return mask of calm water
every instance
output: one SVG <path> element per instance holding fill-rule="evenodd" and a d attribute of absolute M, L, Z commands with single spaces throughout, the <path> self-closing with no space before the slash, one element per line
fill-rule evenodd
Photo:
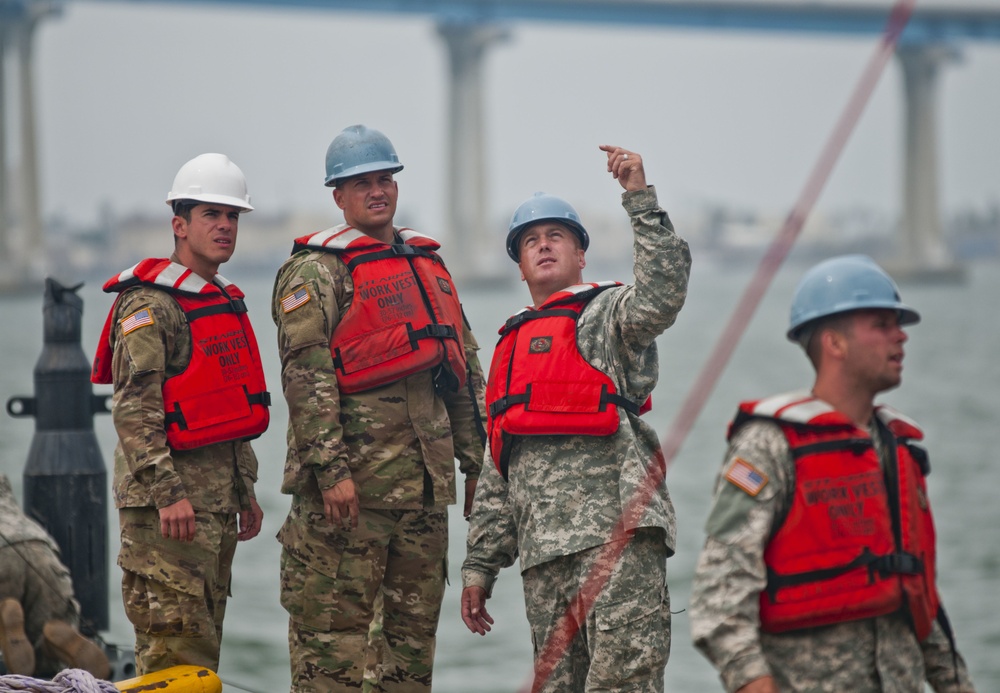
<path fill-rule="evenodd" d="M 1000 623 L 997 612 L 1000 577 L 1000 465 L 987 446 L 995 435 L 1000 407 L 1000 363 L 996 357 L 1000 338 L 995 301 L 1000 292 L 1000 266 L 993 264 L 972 265 L 968 283 L 962 286 L 902 286 L 903 299 L 922 313 L 924 322 L 910 329 L 903 387 L 884 398 L 925 425 L 933 469 L 929 484 L 938 522 L 940 589 L 980 692 L 1000 691 Z M 277 600 L 278 545 L 273 537 L 288 508 L 288 499 L 278 492 L 284 453 L 285 410 L 280 394 L 274 332 L 267 307 L 274 268 L 244 268 L 234 261 L 224 273 L 244 286 L 264 356 L 270 388 L 276 395 L 271 429 L 254 444 L 261 464 L 258 496 L 265 513 L 264 531 L 237 552 L 233 593 L 226 622 L 221 673 L 228 691 L 280 691 L 288 689 L 286 617 Z M 680 518 L 678 554 L 667 564 L 674 611 L 685 609 L 713 481 L 722 457 L 724 428 L 739 400 L 808 385 L 811 375 L 804 357 L 783 338 L 790 294 L 803 266 L 788 266 L 780 273 L 666 477 Z M 469 633 L 459 619 L 460 567 L 464 552 L 465 522 L 452 509 L 451 576 L 439 632 L 434 688 L 440 692 L 519 691 L 530 674 L 530 645 L 517 570 L 503 572 L 489 607 L 499 623 L 485 639 Z M 721 267 L 696 256 L 688 303 L 675 326 L 660 338 L 661 374 L 650 419 L 662 437 L 748 282 L 752 268 Z M 42 345 L 41 293 L 37 296 L 0 297 L 0 344 L 6 368 L 0 369 L 0 400 L 33 393 L 32 371 Z M 666 677 L 667 691 L 693 692 L 720 690 L 714 670 L 691 646 L 687 613 L 674 615 L 673 646 Z M 497 326 L 528 298 L 523 286 L 504 291 L 463 291 L 463 301 L 488 363 Z M 20 495 L 21 475 L 33 431 L 32 422 L 1 415 L 0 420 L 0 469 L 9 475 Z M 84 348 L 90 358 L 110 302 L 93 279 L 80 292 L 85 301 Z M 110 568 L 111 614 L 110 642 L 131 643 L 132 631 L 121 609 L 117 567 Z M 109 416 L 96 418 L 96 434 L 109 467 L 115 439 Z M 109 512 L 111 562 L 117 552 L 117 519 Z M 587 279 L 628 278 L 605 276 L 588 271 Z"/>

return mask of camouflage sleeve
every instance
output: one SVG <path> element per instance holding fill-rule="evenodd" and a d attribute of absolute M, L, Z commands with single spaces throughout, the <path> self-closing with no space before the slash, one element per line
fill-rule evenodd
<path fill-rule="evenodd" d="M 258 478 L 258 461 L 254 452 L 249 442 L 236 443 L 237 463 L 239 475 L 242 481 L 243 488 L 239 489 L 240 493 L 240 506 L 245 509 L 249 509 L 249 504 L 244 496 L 244 490 L 247 498 L 256 498 L 255 488 L 255 484 Z"/>
<path fill-rule="evenodd" d="M 485 424 L 485 414 L 484 403 L 485 381 L 481 364 L 478 357 L 479 347 L 467 322 L 463 326 L 463 338 L 467 363 L 467 385 L 455 393 L 448 393 L 445 397 L 454 443 L 456 457 L 459 462 L 459 470 L 468 478 L 479 478 L 484 452 L 484 444 L 480 432 Z"/>
<path fill-rule="evenodd" d="M 964 660 L 952 644 L 939 623 L 935 621 L 929 636 L 920 644 L 924 661 L 926 679 L 936 693 L 976 693 Z"/>
<path fill-rule="evenodd" d="M 166 438 L 165 417 L 162 389 L 164 380 L 180 371 L 190 361 L 190 339 L 178 340 L 180 333 L 187 335 L 187 323 L 179 306 L 163 292 L 137 287 L 120 295 L 115 307 L 112 366 L 114 387 L 112 418 L 120 443 L 120 448 L 135 481 L 147 489 L 158 508 L 166 507 L 187 497 L 182 481 L 176 472 Z M 151 308 L 152 322 L 124 333 L 120 322 L 144 308 Z"/>
<path fill-rule="evenodd" d="M 488 597 L 492 594 L 493 586 L 501 569 L 512 565 L 518 556 L 517 533 L 511 506 L 508 500 L 508 485 L 497 469 L 487 449 L 483 462 L 483 472 L 476 489 L 467 537 L 467 554 L 462 567 L 463 587 L 478 586 L 486 590 Z"/>
<path fill-rule="evenodd" d="M 290 457 L 296 458 L 299 471 L 314 474 L 321 490 L 351 477 L 340 417 L 340 398 L 330 345 L 331 336 L 340 319 L 342 306 L 348 306 L 353 288 L 348 270 L 339 259 L 324 253 L 302 252 L 287 260 L 277 274 L 272 299 L 272 317 L 277 327 L 282 387 L 288 407 Z"/>
<path fill-rule="evenodd" d="M 766 587 L 766 569 L 763 558 L 764 548 L 776 524 L 785 513 L 790 502 L 793 466 L 785 438 L 777 426 L 764 422 L 750 422 L 732 440 L 716 485 L 716 489 L 706 528 L 708 536 L 698 561 L 692 586 L 691 609 L 692 636 L 696 645 L 718 670 L 727 691 L 735 691 L 752 680 L 771 673 L 763 654 L 759 636 L 759 593 Z M 762 486 L 747 489 L 727 480 L 729 471 L 740 465 L 752 465 L 765 481 Z"/>
<path fill-rule="evenodd" d="M 687 242 L 677 235 L 667 214 L 658 204 L 655 188 L 651 186 L 644 190 L 622 193 L 622 203 L 629 215 L 634 235 L 634 253 L 633 268 L 635 280 L 614 318 L 625 344 L 632 353 L 641 353 L 662 333 L 674 323 L 685 301 L 691 264 L 691 255 Z"/>

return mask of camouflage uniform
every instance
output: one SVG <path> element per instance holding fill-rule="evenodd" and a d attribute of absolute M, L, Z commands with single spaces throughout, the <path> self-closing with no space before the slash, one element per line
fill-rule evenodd
<path fill-rule="evenodd" d="M 50 676 L 62 669 L 60 662 L 48 655 L 43 645 L 43 626 L 50 620 L 64 621 L 75 628 L 79 625 L 80 607 L 75 598 L 69 571 L 59 558 L 59 548 L 43 527 L 25 515 L 17 503 L 9 480 L 6 475 L 0 474 L 0 600 L 14 597 L 21 605 L 25 615 L 24 630 L 35 651 L 35 675 Z"/>
<path fill-rule="evenodd" d="M 136 632 L 136 663 L 140 674 L 184 663 L 218 669 L 223 619 L 230 587 L 231 569 L 237 538 L 237 512 L 250 509 L 257 475 L 257 460 L 248 442 L 226 442 L 183 451 L 170 450 L 166 440 L 162 386 L 165 379 L 182 372 L 190 361 L 192 345 L 188 324 L 179 304 L 164 291 L 144 285 L 124 291 L 116 302 L 112 335 L 114 395 L 112 413 L 119 440 L 115 453 L 113 493 L 120 517 L 121 547 L 117 562 L 124 572 L 122 586 L 125 611 Z M 187 498 L 196 512 L 195 541 L 184 542 L 161 537 L 158 509 Z M 118 320 L 143 308 L 151 308 L 154 323 L 122 335 Z"/>
<path fill-rule="evenodd" d="M 759 631 L 759 595 L 768 580 L 763 555 L 767 542 L 779 526 L 792 501 L 794 490 L 794 465 L 785 436 L 775 423 L 753 420 L 741 428 L 732 439 L 722 468 L 725 473 L 738 457 L 759 469 L 768 480 L 755 497 L 719 477 L 707 526 L 707 539 L 696 569 L 690 607 L 694 643 L 718 669 L 725 689 L 731 692 L 762 676 L 774 676 L 779 690 L 794 692 L 912 693 L 923 690 L 923 681 L 928 681 L 937 693 L 970 693 L 974 690 L 963 660 L 952 648 L 940 625 L 935 621 L 930 637 L 919 643 L 903 613 L 778 634 Z M 887 454 L 880 435 L 872 433 L 883 465 Z"/>
<path fill-rule="evenodd" d="M 282 545 L 281 602 L 290 615 L 289 630 L 293 691 L 355 690 L 361 687 L 376 594 L 383 595 L 383 654 L 376 690 L 417 691 L 430 689 L 436 632 L 446 577 L 447 506 L 456 502 L 455 459 L 468 480 L 478 478 L 484 448 L 476 425 L 484 381 L 472 332 L 464 326 L 464 341 L 475 403 L 466 388 L 436 396 L 430 369 L 378 388 L 351 394 L 339 392 L 330 346 L 332 333 L 354 298 L 352 275 L 341 259 L 332 253 L 303 250 L 288 259 L 276 275 L 272 306 L 282 364 L 282 383 L 289 410 L 288 450 L 281 492 L 292 495 L 291 511 L 277 536 Z M 359 527 L 351 532 L 326 521 L 321 491 L 349 478 L 354 480 L 361 510 Z M 310 298 L 286 313 L 281 301 L 305 286 Z"/>
<path fill-rule="evenodd" d="M 580 586 L 579 575 L 583 575 L 623 514 L 623 507 L 644 482 L 649 464 L 663 457 L 656 434 L 644 421 L 623 412 L 618 432 L 610 436 L 522 436 L 512 439 L 508 484 L 498 472 L 488 449 L 469 528 L 467 554 L 462 570 L 463 586 L 480 586 L 490 593 L 499 570 L 519 558 L 536 659 L 553 624 Z M 661 690 L 669 646 L 669 605 L 665 580 L 666 558 L 673 553 L 676 534 L 674 512 L 666 486 L 662 483 L 641 513 L 626 519 L 626 530 L 637 531 L 632 543 L 582 628 L 583 642 L 575 644 L 546 683 L 545 690 Z M 689 246 L 674 231 L 665 211 L 659 208 L 653 186 L 643 190 L 623 193 L 622 199 L 634 229 L 634 285 L 605 290 L 588 303 L 577 322 L 577 342 L 582 358 L 612 378 L 619 393 L 639 403 L 647 399 L 659 377 L 655 338 L 673 324 L 685 300 L 690 264 Z M 606 659 L 616 663 L 605 668 Z"/>

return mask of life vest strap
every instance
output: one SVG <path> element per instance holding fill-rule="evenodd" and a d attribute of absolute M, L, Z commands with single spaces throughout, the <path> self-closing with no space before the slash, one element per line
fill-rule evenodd
<path fill-rule="evenodd" d="M 768 566 L 768 573 L 767 592 L 772 602 L 777 602 L 776 595 L 780 589 L 834 578 L 860 567 L 868 566 L 870 575 L 875 571 L 873 565 L 880 559 L 866 547 L 860 555 L 852 561 L 844 565 L 830 568 L 813 570 L 789 575 L 781 575 Z"/>
<path fill-rule="evenodd" d="M 252 405 L 258 405 L 266 407 L 271 407 L 271 397 L 270 392 L 266 391 L 261 392 L 247 395 L 248 402 Z"/>
<path fill-rule="evenodd" d="M 360 254 L 346 263 L 349 270 L 353 271 L 358 265 L 364 263 L 399 257 L 423 257 L 438 260 L 436 253 L 420 247 L 409 244 L 393 244 L 382 250 Z"/>
<path fill-rule="evenodd" d="M 772 602 L 776 602 L 776 595 L 780 589 L 834 578 L 861 567 L 867 567 L 871 580 L 877 571 L 883 578 L 894 574 L 909 575 L 918 575 L 924 572 L 923 561 L 914 555 L 902 551 L 878 557 L 866 547 L 857 558 L 842 566 L 803 572 L 790 575 L 782 575 L 768 567 L 767 592 Z"/>
<path fill-rule="evenodd" d="M 624 409 L 635 416 L 640 416 L 640 405 L 627 398 L 617 394 L 608 394 L 606 391 L 602 393 L 601 400 L 602 403 L 611 403 Z"/>
<path fill-rule="evenodd" d="M 551 317 L 565 317 L 573 319 L 577 319 L 579 315 L 579 311 L 568 309 L 544 309 L 540 310 L 525 310 L 513 316 L 506 321 L 503 327 L 500 331 L 501 336 L 525 323 L 533 320 Z"/>
<path fill-rule="evenodd" d="M 201 318 L 224 313 L 242 314 L 248 312 L 246 305 L 243 299 L 235 298 L 226 303 L 217 304 L 194 309 L 184 312 L 189 322 Z"/>
<path fill-rule="evenodd" d="M 830 452 L 849 451 L 857 455 L 863 454 L 872 448 L 874 442 L 869 438 L 847 438 L 847 439 L 827 441 L 816 443 L 808 444 L 796 447 L 791 450 L 792 457 L 796 460 L 808 455 L 815 454 L 820 454 Z"/>
<path fill-rule="evenodd" d="M 435 324 L 429 324 L 420 329 L 410 332 L 411 340 L 414 341 L 427 338 L 446 339 L 457 339 L 458 335 L 456 330 L 453 325 Z"/>
<path fill-rule="evenodd" d="M 904 552 L 900 552 L 880 557 L 875 563 L 873 567 L 886 576 L 891 574 L 918 575 L 924 573 L 924 568 L 923 561 L 914 555 Z"/>
<path fill-rule="evenodd" d="M 529 404 L 531 397 L 531 384 L 524 393 L 504 396 L 497 399 L 489 405 L 489 413 L 490 417 L 496 417 L 513 406 L 520 404 Z M 640 413 L 640 405 L 625 397 L 615 394 L 609 394 L 606 388 L 603 388 L 600 396 L 601 410 L 603 411 L 604 405 L 611 404 L 622 408 L 637 417 Z"/>
<path fill-rule="evenodd" d="M 164 418 L 165 428 L 175 424 L 180 430 L 187 430 L 189 426 L 179 403 L 174 410 L 166 412 Z M 263 391 L 251 394 L 244 384 L 243 388 L 247 401 L 250 406 L 254 406 L 271 407 L 271 396 L 269 391 Z"/>

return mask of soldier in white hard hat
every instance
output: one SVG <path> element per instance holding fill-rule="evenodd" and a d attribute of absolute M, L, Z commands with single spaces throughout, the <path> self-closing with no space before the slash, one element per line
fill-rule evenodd
<path fill-rule="evenodd" d="M 252 210 L 243 172 L 223 154 L 209 153 L 191 159 L 179 169 L 166 202 L 173 210 L 174 253 L 168 258 L 148 258 L 107 280 L 104 291 L 118 293 L 96 351 L 92 381 L 114 384 L 112 415 L 120 441 L 115 451 L 113 493 L 120 521 L 124 611 L 136 630 L 136 666 L 141 675 L 183 663 L 218 670 L 223 623 L 236 544 L 259 534 L 263 515 L 254 494 L 258 463 L 248 441 L 266 430 L 270 399 L 242 291 L 218 273 L 219 266 L 233 257 L 241 214 Z"/>
<path fill-rule="evenodd" d="M 621 202 L 632 226 L 635 284 L 613 282 L 585 283 L 582 276 L 589 237 L 575 209 L 559 197 L 538 193 L 516 208 L 509 225 L 505 245 L 530 293 L 532 304 L 506 321 L 493 356 L 486 395 L 489 443 L 469 529 L 463 569 L 462 618 L 470 631 L 483 635 L 493 626 L 486 604 L 500 570 L 518 560 L 534 650 L 536 677 L 532 691 L 662 691 L 671 635 L 666 560 L 675 547 L 675 518 L 662 470 L 663 455 L 654 430 L 641 418 L 658 377 L 657 337 L 673 324 L 685 303 L 691 259 L 688 243 L 678 235 L 647 179 L 642 155 L 621 147 L 602 144 L 607 169 L 622 187 Z M 579 594 L 594 594 L 591 603 L 573 603 Z"/>
<path fill-rule="evenodd" d="M 816 372 L 813 388 L 742 403 L 729 430 L 729 443 L 706 527 L 708 536 L 696 569 L 690 608 L 694 642 L 719 671 L 725 691 L 744 693 L 804 692 L 915 693 L 929 683 L 936 693 L 970 693 L 974 690 L 936 589 L 935 536 L 925 478 L 931 469 L 917 424 L 887 407 L 874 404 L 877 395 L 901 384 L 907 325 L 918 323 L 919 314 L 901 301 L 896 285 L 883 269 L 865 255 L 847 255 L 823 261 L 804 274 L 793 297 L 788 338 L 803 347 Z"/>
<path fill-rule="evenodd" d="M 394 177 L 403 167 L 389 139 L 377 130 L 358 124 L 340 132 L 327 148 L 326 181 L 345 223 L 295 239 L 293 254 L 278 271 L 272 298 L 272 315 L 277 326 L 283 390 L 289 407 L 288 451 L 282 491 L 292 496 L 290 512 L 277 537 L 281 543 L 281 603 L 288 612 L 292 691 L 357 691 L 381 641 L 383 653 L 375 671 L 375 691 L 430 691 L 438 620 L 445 586 L 449 505 L 456 503 L 456 458 L 465 477 L 465 515 L 469 512 L 484 450 L 477 424 L 483 381 L 476 343 L 463 314 L 457 290 L 432 238 L 394 224 L 398 188 Z M 369 628 L 381 598 L 384 640 L 369 641 Z"/>

